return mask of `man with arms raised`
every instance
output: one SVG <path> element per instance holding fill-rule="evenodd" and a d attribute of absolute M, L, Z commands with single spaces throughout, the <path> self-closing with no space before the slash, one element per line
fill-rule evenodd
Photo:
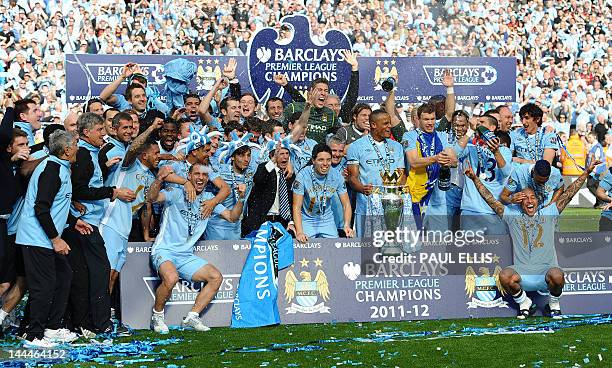
<path fill-rule="evenodd" d="M 502 270 L 499 277 L 502 287 L 510 292 L 519 306 L 518 319 L 524 319 L 534 314 L 537 308 L 530 298 L 526 295 L 525 291 L 535 291 L 548 290 L 551 298 L 545 308 L 544 314 L 556 319 L 562 318 L 559 301 L 565 281 L 563 272 L 558 265 L 554 239 L 555 229 L 559 216 L 571 199 L 578 191 L 599 162 L 593 162 L 558 198 L 547 206 L 540 209 L 537 194 L 529 187 L 523 190 L 523 198 L 520 203 L 506 206 L 495 198 L 468 165 L 466 174 L 473 182 L 479 193 L 500 218 L 508 225 L 513 245 L 513 256 L 514 264 Z"/>
<path fill-rule="evenodd" d="M 213 199 L 212 193 L 204 192 L 210 168 L 197 162 L 189 167 L 188 179 L 196 190 L 196 199 L 192 201 L 187 201 L 187 194 L 183 188 L 170 187 L 160 191 L 161 184 L 172 172 L 171 168 L 167 166 L 160 169 L 157 178 L 152 184 L 149 190 L 148 201 L 157 203 L 164 202 L 163 219 L 159 233 L 152 247 L 151 260 L 162 281 L 155 294 L 155 303 L 151 320 L 152 329 L 159 333 L 168 333 L 168 328 L 164 321 L 164 308 L 167 300 L 171 295 L 173 288 L 180 279 L 195 282 L 206 282 L 205 286 L 199 293 L 191 310 L 183 320 L 181 325 L 200 331 L 210 330 L 198 317 L 214 297 L 221 284 L 223 277 L 218 269 L 193 253 L 193 248 L 195 244 L 205 231 L 208 223 L 208 218 L 202 213 L 204 203 Z M 242 213 L 243 205 L 243 200 L 239 200 L 231 211 L 219 204 L 215 206 L 212 212 L 231 222 L 237 221 Z M 245 194 L 244 188 L 238 187 L 239 199 L 243 199 Z"/>

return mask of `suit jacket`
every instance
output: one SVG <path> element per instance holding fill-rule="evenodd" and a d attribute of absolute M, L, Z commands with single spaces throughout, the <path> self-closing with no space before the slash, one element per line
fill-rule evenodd
<path fill-rule="evenodd" d="M 259 164 L 253 178 L 253 187 L 247 201 L 247 212 L 245 217 L 242 221 L 242 236 L 245 236 L 251 232 L 259 229 L 262 224 L 266 221 L 266 217 L 272 206 L 275 200 L 277 192 L 277 177 L 275 168 L 271 162 Z M 292 206 L 292 188 L 295 177 L 295 172 L 290 178 L 286 179 L 290 208 L 290 213 Z M 279 221 L 283 226 L 287 227 L 289 221 Z"/>

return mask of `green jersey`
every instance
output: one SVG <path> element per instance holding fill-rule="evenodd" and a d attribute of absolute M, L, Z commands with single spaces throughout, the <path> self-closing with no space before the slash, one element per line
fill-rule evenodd
<path fill-rule="evenodd" d="M 330 108 L 326 107 L 319 108 L 311 107 L 306 137 L 314 140 L 318 143 L 325 143 L 327 134 L 328 134 L 331 128 L 340 126 L 336 114 Z M 304 103 L 300 102 L 294 102 L 285 107 L 284 112 L 284 119 L 286 123 L 294 113 L 304 111 Z"/>

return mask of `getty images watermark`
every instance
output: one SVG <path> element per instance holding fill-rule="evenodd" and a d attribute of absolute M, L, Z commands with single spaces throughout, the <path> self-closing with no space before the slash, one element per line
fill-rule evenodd
<path fill-rule="evenodd" d="M 379 248 L 391 243 L 401 244 L 404 249 L 418 249 L 422 245 L 447 245 L 451 244 L 457 247 L 462 247 L 467 244 L 483 244 L 485 241 L 485 230 L 459 230 L 455 231 L 447 230 L 417 230 L 405 228 L 398 228 L 394 230 L 380 230 L 372 232 L 373 238 L 372 246 Z"/>

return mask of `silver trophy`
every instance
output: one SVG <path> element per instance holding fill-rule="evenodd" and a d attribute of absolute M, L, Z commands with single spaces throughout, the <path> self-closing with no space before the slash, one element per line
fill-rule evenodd
<path fill-rule="evenodd" d="M 366 230 L 366 237 L 373 236 L 376 231 L 393 231 L 396 235 L 395 231 L 400 228 L 415 231 L 417 230 L 412 211 L 412 203 L 411 196 L 407 193 L 403 193 L 403 186 L 391 185 L 376 186 L 374 191 L 369 197 L 370 216 L 367 217 Z M 399 255 L 403 252 L 409 253 L 418 250 L 418 244 L 412 244 L 410 240 L 406 241 L 400 240 L 394 237 L 392 241 L 383 243 L 381 251 L 383 255 Z"/>

